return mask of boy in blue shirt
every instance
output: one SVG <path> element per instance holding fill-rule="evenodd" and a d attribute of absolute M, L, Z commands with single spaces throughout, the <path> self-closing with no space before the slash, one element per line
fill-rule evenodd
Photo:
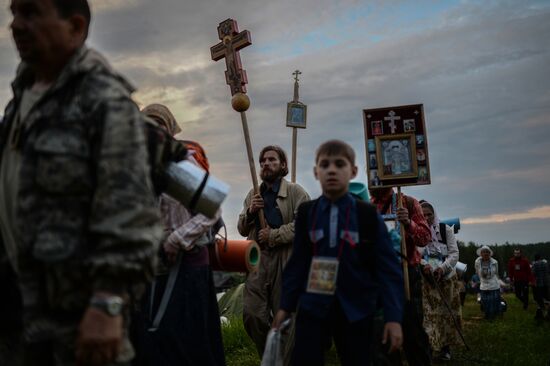
<path fill-rule="evenodd" d="M 279 328 L 282 322 L 297 310 L 295 329 L 295 344 L 291 365 L 324 365 L 324 348 L 333 339 L 342 365 L 368 365 L 372 322 L 378 296 L 382 297 L 385 319 L 383 343 L 390 343 L 390 352 L 400 348 L 402 341 L 401 323 L 403 300 L 403 279 L 401 269 L 392 248 L 385 224 L 372 205 L 354 198 L 348 191 L 349 181 L 356 176 L 355 153 L 348 144 L 337 140 L 330 140 L 321 145 L 316 152 L 315 176 L 320 182 L 323 194 L 317 199 L 300 205 L 296 219 L 293 252 L 284 270 L 281 304 L 273 323 L 273 328 Z"/>

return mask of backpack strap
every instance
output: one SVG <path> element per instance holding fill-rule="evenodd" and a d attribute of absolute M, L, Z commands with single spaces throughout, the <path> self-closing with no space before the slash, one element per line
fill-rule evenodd
<path fill-rule="evenodd" d="M 376 208 L 370 203 L 357 199 L 357 216 L 359 231 L 359 245 L 360 255 L 368 269 L 372 277 L 376 278 L 376 263 L 374 253 L 376 249 L 376 240 L 380 240 L 374 235 L 377 231 L 376 222 Z"/>
<path fill-rule="evenodd" d="M 446 224 L 440 222 L 439 224 L 440 234 L 442 239 L 442 243 L 447 244 Z"/>

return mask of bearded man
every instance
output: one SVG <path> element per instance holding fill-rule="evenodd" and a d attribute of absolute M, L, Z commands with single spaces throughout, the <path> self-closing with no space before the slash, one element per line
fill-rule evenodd
<path fill-rule="evenodd" d="M 288 182 L 284 177 L 288 174 L 287 158 L 283 149 L 278 146 L 265 146 L 259 156 L 262 182 L 260 186 L 260 193 L 255 194 L 254 189 L 250 191 L 244 201 L 243 210 L 239 216 L 238 229 L 240 234 L 258 242 L 262 253 L 259 269 L 255 272 L 248 274 L 245 285 L 243 296 L 243 318 L 245 330 L 254 342 L 261 358 L 264 352 L 266 337 L 270 329 L 273 318 L 279 307 L 281 288 L 282 271 L 291 253 L 294 236 L 294 219 L 300 204 L 309 200 L 309 196 L 300 185 Z M 259 213 L 261 209 L 264 213 L 267 227 L 260 227 Z"/>

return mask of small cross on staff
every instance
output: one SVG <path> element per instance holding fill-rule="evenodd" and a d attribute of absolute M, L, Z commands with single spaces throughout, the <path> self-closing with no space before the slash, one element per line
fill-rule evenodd
<path fill-rule="evenodd" d="M 230 87 L 232 96 L 232 106 L 235 111 L 240 112 L 252 180 L 255 195 L 259 192 L 258 182 L 256 174 L 254 159 L 246 115 L 246 111 L 250 105 L 250 100 L 246 94 L 246 87 L 247 81 L 246 71 L 242 69 L 242 65 L 238 51 L 243 48 L 252 44 L 250 33 L 247 29 L 239 33 L 237 22 L 232 19 L 227 19 L 219 24 L 218 29 L 218 35 L 221 42 L 211 48 L 211 57 L 215 61 L 225 58 L 227 70 L 225 71 L 226 81 Z M 267 227 L 263 211 L 259 211 L 260 226 L 263 228 Z"/>
<path fill-rule="evenodd" d="M 303 73 L 296 69 L 292 74 L 294 77 L 294 86 L 293 101 L 287 104 L 287 127 L 293 127 L 292 142 L 292 159 L 291 182 L 296 183 L 296 172 L 297 138 L 297 128 L 306 128 L 307 106 L 299 101 L 299 76 Z"/>

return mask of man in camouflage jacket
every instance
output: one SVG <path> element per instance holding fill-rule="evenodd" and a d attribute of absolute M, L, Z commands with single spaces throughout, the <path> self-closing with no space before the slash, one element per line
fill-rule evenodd
<path fill-rule="evenodd" d="M 12 85 L 14 98 L 7 105 L 0 129 L 0 271 L 2 288 L 20 296 L 2 296 L 2 307 L 12 310 L 12 314 L 0 314 L 0 364 L 70 365 L 76 363 L 90 365 L 122 364 L 130 360 L 133 352 L 127 338 L 124 311 L 137 289 L 152 277 L 156 247 L 162 232 L 151 182 L 142 116 L 130 97 L 132 87 L 112 70 L 100 54 L 84 46 L 90 18 L 87 0 L 11 0 L 12 31 L 22 62 Z M 21 321 L 12 321 L 15 314 L 21 314 Z M 14 346 L 15 334 L 22 342 Z"/>

